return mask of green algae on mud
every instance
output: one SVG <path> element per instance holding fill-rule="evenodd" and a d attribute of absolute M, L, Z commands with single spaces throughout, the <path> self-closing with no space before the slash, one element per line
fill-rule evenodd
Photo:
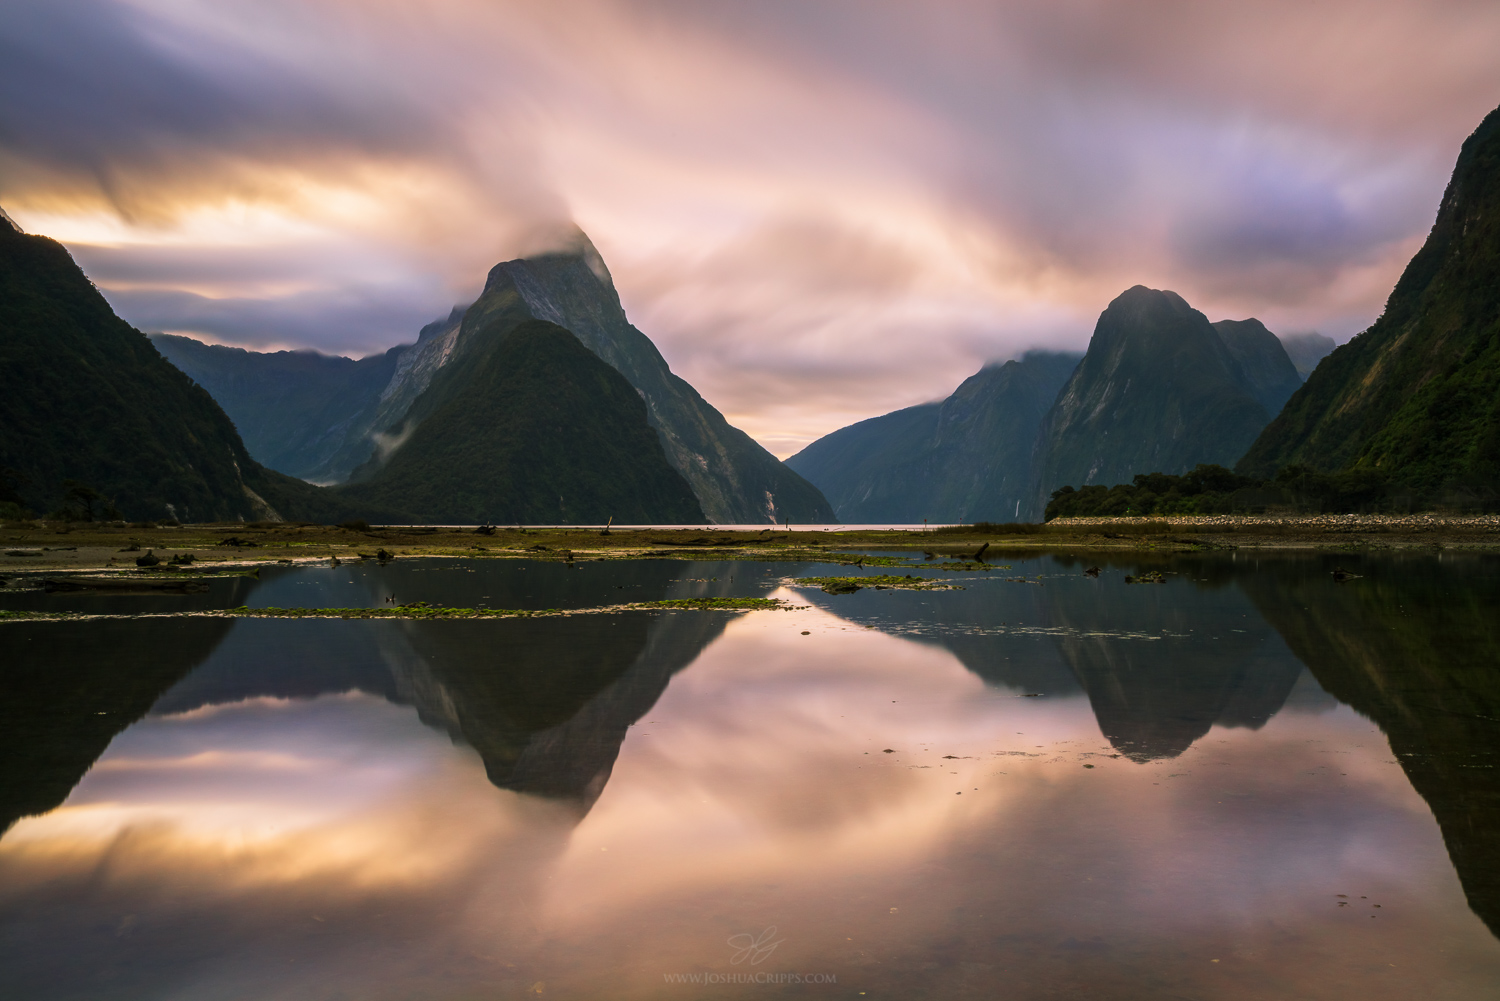
<path fill-rule="evenodd" d="M 799 578 L 794 581 L 797 586 L 818 587 L 828 593 L 850 593 L 867 587 L 876 589 L 941 590 L 962 590 L 961 586 L 932 579 L 910 576 L 870 575 L 850 577 L 817 577 Z"/>

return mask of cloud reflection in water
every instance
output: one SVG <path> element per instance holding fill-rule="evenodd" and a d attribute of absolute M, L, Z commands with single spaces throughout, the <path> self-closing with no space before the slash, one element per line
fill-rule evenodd
<path fill-rule="evenodd" d="M 360 997 L 519 995 L 542 983 L 551 997 L 659 997 L 662 973 L 729 970 L 729 937 L 776 925 L 781 943 L 766 969 L 837 974 L 840 988 L 949 999 L 1005 981 L 1016 997 L 1045 996 L 1061 988 L 1107 997 L 1166 991 L 1269 996 L 1315 982 L 1357 983 L 1364 997 L 1408 997 L 1416 984 L 1447 978 L 1459 991 L 1497 963 L 1497 945 L 1466 907 L 1433 820 L 1371 723 L 1349 710 L 1277 714 L 1257 730 L 1215 725 L 1176 757 L 1133 762 L 1108 743 L 1083 693 L 1034 700 L 984 681 L 941 645 L 881 633 L 812 608 L 734 618 L 628 732 L 608 784 L 585 815 L 576 803 L 496 789 L 479 757 L 407 707 L 362 691 L 212 701 L 145 720 L 123 733 L 59 811 L 20 822 L 0 843 L 0 904 L 12 985 L 33 996 Z M 304 623 L 258 623 L 262 638 Z M 1370 901 L 1340 909 L 1334 893 Z"/>

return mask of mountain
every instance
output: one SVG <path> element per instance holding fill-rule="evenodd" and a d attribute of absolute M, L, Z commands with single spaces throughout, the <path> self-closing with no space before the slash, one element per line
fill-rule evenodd
<path fill-rule="evenodd" d="M 1079 355 L 1029 351 L 1022 359 L 984 367 L 942 402 L 911 407 L 846 427 L 819 439 L 785 462 L 819 488 L 831 500 L 840 519 L 848 523 L 914 523 L 927 519 L 938 522 L 1013 521 L 1030 502 L 1031 453 L 1041 419 L 1078 363 Z"/>
<path fill-rule="evenodd" d="M 91 516 L 110 511 L 131 519 L 276 520 L 285 517 L 335 519 L 343 513 L 340 502 L 299 481 L 263 468 L 251 458 L 230 420 L 209 394 L 162 357 L 146 336 L 120 320 L 61 245 L 44 237 L 24 234 L 5 217 L 0 217 L 0 470 L 24 505 L 44 513 L 75 502 Z"/>
<path fill-rule="evenodd" d="M 1240 366 L 1244 385 L 1271 416 L 1277 414 L 1285 403 L 1301 386 L 1303 381 L 1282 342 L 1256 318 L 1242 320 L 1221 320 L 1211 324 Z"/>
<path fill-rule="evenodd" d="M 834 511 L 816 489 L 727 421 L 683 380 L 673 374 L 651 341 L 628 322 L 603 260 L 580 231 L 565 251 L 504 262 L 492 269 L 480 300 L 424 327 L 417 342 L 359 362 L 298 352 L 285 357 L 201 346 L 191 348 L 161 338 L 158 343 L 233 414 L 258 458 L 278 469 L 327 483 L 369 478 L 402 447 L 418 424 L 443 406 L 455 383 L 435 378 L 453 362 L 489 345 L 525 322 L 541 319 L 567 329 L 588 349 L 623 375 L 645 402 L 648 421 L 658 434 L 667 462 L 689 483 L 707 520 L 719 523 L 830 522 Z M 313 377 L 328 380 L 320 399 Z"/>
<path fill-rule="evenodd" d="M 1030 505 L 1022 505 L 1025 516 L 1039 518 L 1052 491 L 1064 486 L 1129 482 L 1137 472 L 1183 473 L 1199 464 L 1231 464 L 1264 428 L 1271 415 L 1266 405 L 1285 389 L 1285 372 L 1292 369 L 1279 343 L 1255 320 L 1229 327 L 1229 340 L 1176 293 L 1137 285 L 1114 299 L 1100 316 L 1086 354 L 1042 422 L 1035 452 Z"/>
<path fill-rule="evenodd" d="M 418 519 L 438 522 L 601 523 L 611 518 L 624 523 L 687 523 L 703 521 L 703 514 L 686 480 L 668 464 L 659 438 L 647 422 L 647 407 L 628 381 L 562 326 L 531 319 L 500 331 L 478 329 L 462 364 L 443 368 L 415 404 L 427 412 L 407 414 L 411 425 L 384 464 L 373 461 L 336 493 L 356 503 L 409 511 Z"/>
<path fill-rule="evenodd" d="M 185 336 L 149 334 L 154 347 L 169 361 L 210 393 L 232 420 L 250 454 L 265 465 L 292 476 L 316 482 L 342 482 L 374 449 L 368 438 L 383 391 L 390 382 L 403 355 L 411 352 L 414 346 L 403 346 L 359 360 L 307 351 L 252 352 L 241 348 L 205 344 Z"/>
<path fill-rule="evenodd" d="M 1373 326 L 1330 354 L 1247 451 L 1237 468 L 1246 475 L 1269 476 L 1289 464 L 1330 472 L 1348 469 L 1374 469 L 1423 495 L 1471 488 L 1490 493 L 1500 486 L 1500 255 L 1500 111 L 1491 112 L 1464 143 L 1428 239 L 1408 265 Z"/>
<path fill-rule="evenodd" d="M 1300 377 L 1304 382 L 1321 361 L 1336 348 L 1336 344 L 1330 337 L 1314 332 L 1280 336 L 1283 347 Z"/>
<path fill-rule="evenodd" d="M 465 313 L 437 365 L 444 367 L 469 353 L 476 344 L 499 337 L 529 320 L 546 320 L 570 331 L 582 344 L 624 376 L 644 400 L 650 425 L 657 430 L 668 463 L 689 483 L 707 519 L 719 523 L 766 523 L 774 520 L 810 523 L 834 521 L 833 511 L 818 490 L 729 423 L 686 382 L 672 373 L 654 344 L 627 320 L 605 264 L 581 231 L 570 249 L 501 263 L 490 271 L 483 294 Z M 397 437 L 437 407 L 451 385 L 434 379 L 431 386 L 399 420 L 376 428 Z"/>

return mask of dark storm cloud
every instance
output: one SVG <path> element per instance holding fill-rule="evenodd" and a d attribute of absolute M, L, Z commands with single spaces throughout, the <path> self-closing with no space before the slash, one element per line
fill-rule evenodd
<path fill-rule="evenodd" d="M 366 78 L 358 92 L 340 91 L 296 65 L 254 53 L 157 16 L 99 0 L 60 3 L 49 0 L 11 0 L 0 23 L 0 145 L 33 186 L 93 188 L 123 212 L 150 211 L 160 199 L 163 176 L 192 187 L 244 159 L 269 161 L 323 160 L 352 155 L 404 155 L 443 139 L 442 125 L 403 99 L 399 92 Z"/>

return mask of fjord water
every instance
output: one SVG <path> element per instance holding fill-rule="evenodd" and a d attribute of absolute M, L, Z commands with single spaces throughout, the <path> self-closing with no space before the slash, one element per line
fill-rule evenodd
<path fill-rule="evenodd" d="M 156 618 L 0 624 L 0 824 L 0 996 L 22 998 L 362 999 L 827 997 L 950 998 L 1491 998 L 1500 988 L 1500 626 L 1500 562 L 1479 556 L 1251 556 L 1235 553 L 1097 560 L 1032 556 L 986 573 L 870 569 L 939 577 L 965 590 L 824 592 L 787 583 L 796 576 L 858 572 L 831 565 L 659 560 L 585 563 L 413 560 L 328 568 L 270 568 L 187 596 L 4 593 L 5 605 L 111 612 L 249 606 L 380 606 L 388 597 L 456 606 L 575 608 L 668 597 L 774 594 L 804 607 L 774 612 L 631 611 L 492 621 Z M 1162 569 L 1166 584 L 1124 584 L 1124 574 Z M 1361 575 L 1336 584 L 1335 566 Z"/>

